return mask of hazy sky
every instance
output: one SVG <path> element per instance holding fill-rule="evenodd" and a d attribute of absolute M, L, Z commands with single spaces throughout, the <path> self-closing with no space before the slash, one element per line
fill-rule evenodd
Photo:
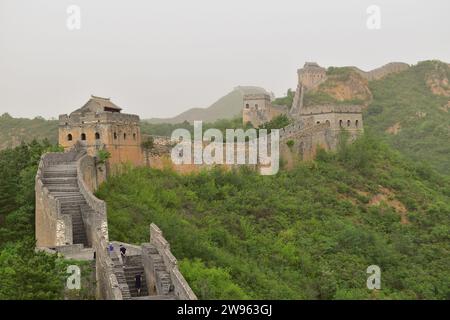
<path fill-rule="evenodd" d="M 446 0 L 319 0 L 310 1 L 292 0 L 167 0 L 162 1 L 140 0 L 0 0 L 0 114 L 7 112 L 14 116 L 31 117 L 37 116 L 56 117 L 62 113 L 69 113 L 83 104 L 91 94 L 110 97 L 127 112 L 139 114 L 143 118 L 173 116 L 191 107 L 206 107 L 238 85 L 252 85 L 261 86 L 279 95 L 296 86 L 296 70 L 307 61 L 316 61 L 323 66 L 337 66 L 352 65 L 368 70 L 391 61 L 414 62 L 436 58 L 450 63 L 450 1 Z M 66 25 L 68 5 L 78 5 L 81 10 L 81 29 L 70 31 Z M 366 24 L 369 15 L 365 10 L 371 5 L 378 5 L 381 10 L 381 30 L 369 30 Z"/>

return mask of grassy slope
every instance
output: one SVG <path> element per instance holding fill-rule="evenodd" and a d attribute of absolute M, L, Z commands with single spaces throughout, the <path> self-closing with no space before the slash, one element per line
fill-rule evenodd
<path fill-rule="evenodd" d="M 400 73 L 391 75 L 381 80 L 369 82 L 369 86 L 373 96 L 373 100 L 364 116 L 365 126 L 372 129 L 381 135 L 394 147 L 413 160 L 421 160 L 443 173 L 450 174 L 450 113 L 439 109 L 447 104 L 450 98 L 433 94 L 425 82 L 430 74 L 440 74 L 450 80 L 450 67 L 445 63 L 427 61 Z M 396 135 L 386 134 L 385 130 L 397 123 L 401 124 L 401 131 Z M 420 113 L 426 113 L 426 117 L 419 117 Z"/>
<path fill-rule="evenodd" d="M 110 233 L 112 239 L 138 243 L 148 241 L 148 224 L 154 222 L 161 227 L 170 243 L 176 257 L 181 260 L 182 272 L 200 298 L 327 299 L 356 298 L 423 298 L 450 299 L 450 275 L 449 270 L 450 198 L 449 181 L 429 170 L 406 161 L 387 147 L 366 137 L 335 155 L 321 154 L 315 163 L 301 163 L 294 171 L 282 171 L 276 176 L 262 176 L 245 170 L 235 173 L 212 171 L 197 175 L 181 176 L 174 173 L 145 169 L 130 169 L 126 174 L 112 178 L 99 190 L 99 196 L 107 201 Z M 376 293 L 366 290 L 366 268 L 374 263 L 382 268 L 382 290 Z M 400 202 L 407 210 L 407 224 L 402 224 L 399 213 L 394 209 Z M 390 194 L 380 205 L 368 205 L 387 188 Z"/>

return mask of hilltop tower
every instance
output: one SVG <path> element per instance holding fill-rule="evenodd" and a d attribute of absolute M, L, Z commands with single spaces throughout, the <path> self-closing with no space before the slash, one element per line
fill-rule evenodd
<path fill-rule="evenodd" d="M 244 104 L 243 113 L 243 124 L 250 122 L 256 127 L 268 121 L 268 111 L 271 106 L 271 102 L 269 94 L 260 93 L 262 94 L 245 94 L 243 100 Z"/>
<path fill-rule="evenodd" d="M 297 71 L 298 75 L 298 80 L 301 85 L 307 90 L 312 89 L 316 87 L 321 83 L 326 80 L 326 69 L 320 66 L 315 62 L 306 62 L 303 68 L 302 68 Z"/>
<path fill-rule="evenodd" d="M 243 102 L 243 123 L 245 124 L 249 122 L 255 127 L 257 127 L 271 120 L 275 117 L 279 115 L 287 112 L 287 107 L 283 106 L 273 106 L 272 104 L 270 95 L 262 93 L 257 94 L 248 94 L 244 95 Z"/>
<path fill-rule="evenodd" d="M 108 98 L 97 97 L 92 95 L 84 106 L 76 110 L 69 115 L 65 114 L 59 116 L 59 143 L 67 151 L 79 141 L 86 149 L 89 155 L 95 156 L 99 150 L 106 150 L 111 154 L 109 164 L 115 164 L 129 162 L 135 165 L 141 165 L 143 161 L 142 157 L 141 142 L 140 121 L 139 116 L 135 115 L 121 113 L 121 108 L 116 105 Z"/>
<path fill-rule="evenodd" d="M 294 116 L 299 113 L 301 108 L 302 108 L 303 102 L 304 93 L 319 86 L 323 82 L 327 79 L 326 74 L 326 69 L 320 66 L 315 62 L 306 62 L 303 68 L 297 70 L 298 78 L 298 84 L 291 109 L 290 114 Z"/>

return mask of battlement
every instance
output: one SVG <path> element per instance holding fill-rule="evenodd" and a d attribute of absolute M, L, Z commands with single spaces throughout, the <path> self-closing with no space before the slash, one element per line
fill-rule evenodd
<path fill-rule="evenodd" d="M 90 112 L 85 114 L 73 113 L 69 115 L 65 114 L 59 116 L 59 126 L 76 125 L 92 123 L 139 123 L 141 118 L 137 115 L 131 114 L 118 113 L 106 112 L 100 113 Z"/>
<path fill-rule="evenodd" d="M 261 99 L 262 100 L 271 101 L 271 98 L 269 94 L 261 93 L 258 93 L 254 94 L 245 94 L 244 97 L 244 101 L 249 100 L 257 100 Z"/>
<path fill-rule="evenodd" d="M 300 115 L 314 115 L 318 114 L 337 113 L 362 113 L 362 106 L 358 105 L 315 105 L 311 106 L 304 106 L 300 111 Z"/>

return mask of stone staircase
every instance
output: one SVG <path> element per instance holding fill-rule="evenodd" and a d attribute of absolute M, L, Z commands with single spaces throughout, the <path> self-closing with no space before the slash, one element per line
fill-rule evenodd
<path fill-rule="evenodd" d="M 142 297 L 147 296 L 149 295 L 145 277 L 144 269 L 142 265 L 138 266 L 139 265 L 128 265 L 130 266 L 125 265 L 124 268 L 124 272 L 131 296 L 132 297 Z M 139 296 L 135 285 L 135 277 L 138 273 L 142 275 L 141 282 L 141 291 Z"/>
<path fill-rule="evenodd" d="M 128 261 L 123 265 L 120 261 L 117 256 L 112 258 L 114 265 L 114 273 L 118 281 L 121 292 L 122 290 L 123 299 L 128 299 L 126 300 L 137 298 L 146 299 L 149 295 L 141 256 L 131 256 L 127 257 Z M 135 277 L 138 273 L 142 275 L 141 282 L 141 291 L 139 296 L 135 285 Z"/>
<path fill-rule="evenodd" d="M 85 227 L 82 218 L 82 210 L 91 210 L 79 190 L 77 180 L 77 173 L 76 162 L 69 162 L 64 164 L 52 165 L 45 169 L 43 173 L 43 182 L 45 186 L 49 191 L 52 196 L 59 200 L 61 207 L 61 213 L 69 215 L 72 217 L 73 236 L 73 244 L 82 244 L 86 247 L 88 247 L 88 242 Z"/>
<path fill-rule="evenodd" d="M 123 266 L 120 262 L 119 258 L 117 257 L 112 257 L 112 260 L 114 264 L 114 275 L 116 276 L 120 289 L 122 293 L 123 300 L 127 300 L 131 299 L 131 295 L 127 282 L 124 272 Z"/>

